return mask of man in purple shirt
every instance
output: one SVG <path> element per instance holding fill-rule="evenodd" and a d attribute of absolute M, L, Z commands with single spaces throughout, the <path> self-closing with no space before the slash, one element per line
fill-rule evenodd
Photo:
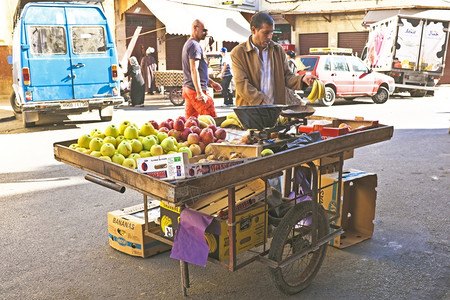
<path fill-rule="evenodd" d="M 203 22 L 199 20 L 195 20 L 192 25 L 192 31 L 191 38 L 184 44 L 182 52 L 182 65 L 184 77 L 183 84 L 183 91 L 182 96 L 186 99 L 185 110 L 186 119 L 191 116 L 206 115 L 217 116 L 215 110 L 213 98 L 208 93 L 208 83 L 217 91 L 221 91 L 222 89 L 220 85 L 208 77 L 208 66 L 203 53 L 203 50 L 199 42 L 205 39 L 208 30 L 205 27 Z"/>

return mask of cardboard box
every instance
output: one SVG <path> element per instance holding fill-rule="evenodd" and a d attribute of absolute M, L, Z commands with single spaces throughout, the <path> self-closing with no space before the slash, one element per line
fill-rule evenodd
<path fill-rule="evenodd" d="M 186 167 L 189 163 L 189 158 L 187 153 L 183 152 L 178 153 L 142 158 L 137 159 L 137 168 L 140 173 L 144 173 L 150 176 L 161 179 L 166 180 L 170 180 L 183 179 L 187 177 L 186 171 Z"/>
<path fill-rule="evenodd" d="M 263 214 L 267 207 L 263 204 L 265 185 L 263 180 L 258 179 L 249 183 L 236 187 L 236 221 L 239 222 L 236 226 L 236 246 L 237 254 L 252 248 L 264 242 L 267 237 L 267 230 L 264 236 L 264 227 L 267 222 L 267 214 Z M 220 260 L 226 260 L 229 256 L 229 244 L 227 219 L 228 192 L 225 190 L 199 199 L 190 207 L 206 214 L 213 215 L 220 224 L 221 228 L 221 232 L 220 236 L 206 233 L 205 237 L 210 247 L 210 257 Z M 173 206 L 169 203 L 162 201 L 160 210 L 161 216 L 161 230 L 163 234 L 170 239 L 173 239 L 178 226 L 181 208 Z"/>
<path fill-rule="evenodd" d="M 108 218 L 109 243 L 111 247 L 115 249 L 133 256 L 148 257 L 170 250 L 170 246 L 147 236 L 144 233 L 145 220 L 144 217 L 144 204 L 142 204 L 110 212 L 107 214 Z M 151 231 L 155 233 L 159 232 L 159 227 L 155 222 L 159 215 L 159 201 L 154 200 L 149 202 L 149 222 L 151 225 Z"/>
<path fill-rule="evenodd" d="M 355 244 L 372 237 L 374 229 L 373 221 L 375 217 L 376 195 L 377 175 L 372 173 L 356 170 L 351 170 L 343 173 L 342 192 L 342 198 L 340 214 L 340 218 L 332 222 L 332 224 L 340 225 L 344 231 L 342 235 L 330 241 L 330 245 L 340 248 L 344 248 Z M 321 175 L 321 186 L 332 185 L 322 190 L 320 194 L 320 201 L 325 209 L 336 212 L 337 208 L 337 193 L 338 189 L 337 180 L 338 173 Z"/>

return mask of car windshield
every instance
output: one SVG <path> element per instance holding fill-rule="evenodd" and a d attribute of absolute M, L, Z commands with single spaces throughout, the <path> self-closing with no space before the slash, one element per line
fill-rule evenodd
<path fill-rule="evenodd" d="M 297 59 L 297 64 L 299 67 L 299 71 L 312 71 L 314 70 L 318 60 L 318 57 L 300 57 L 299 62 Z"/>

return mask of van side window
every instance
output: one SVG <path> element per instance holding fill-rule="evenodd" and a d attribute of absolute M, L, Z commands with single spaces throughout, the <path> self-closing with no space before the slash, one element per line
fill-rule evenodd
<path fill-rule="evenodd" d="M 103 27 L 99 26 L 73 26 L 72 29 L 73 53 L 77 54 L 100 53 L 106 53 L 106 46 L 105 31 Z"/>
<path fill-rule="evenodd" d="M 33 55 L 44 55 L 63 54 L 67 54 L 67 47 L 65 29 L 64 27 L 52 26 L 30 26 L 29 30 L 30 42 L 30 50 Z"/>

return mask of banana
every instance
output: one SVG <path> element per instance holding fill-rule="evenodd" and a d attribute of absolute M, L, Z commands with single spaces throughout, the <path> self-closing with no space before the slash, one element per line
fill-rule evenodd
<path fill-rule="evenodd" d="M 211 119 L 206 115 L 199 115 L 197 119 L 200 121 L 201 121 L 207 124 L 207 125 L 211 125 Z"/>
<path fill-rule="evenodd" d="M 209 118 L 211 122 L 212 125 L 217 125 L 215 120 L 212 116 L 208 115 L 207 114 L 207 118 Z"/>
<path fill-rule="evenodd" d="M 318 94 L 318 82 L 319 81 L 315 80 L 312 87 L 311 91 L 307 98 L 310 100 L 310 103 L 314 102 L 317 98 Z"/>
<path fill-rule="evenodd" d="M 239 121 L 236 120 L 232 118 L 228 119 L 227 119 L 222 122 L 220 126 L 222 128 L 233 126 L 238 126 L 236 127 L 242 128 L 242 126 Z"/>
<path fill-rule="evenodd" d="M 239 121 L 238 117 L 237 117 L 236 113 L 233 112 L 233 113 L 228 114 L 226 118 L 227 119 L 234 119 L 238 121 Z"/>
<path fill-rule="evenodd" d="M 208 127 L 208 125 L 211 125 L 201 120 L 199 120 L 199 125 L 201 126 L 198 126 L 202 129 Z"/>
<path fill-rule="evenodd" d="M 319 81 L 319 85 L 320 87 L 319 92 L 318 99 L 323 99 L 325 95 L 325 87 L 322 81 L 318 80 Z"/>

